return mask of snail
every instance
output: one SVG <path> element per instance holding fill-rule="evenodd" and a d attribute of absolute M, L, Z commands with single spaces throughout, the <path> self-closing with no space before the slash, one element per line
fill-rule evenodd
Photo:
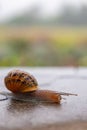
<path fill-rule="evenodd" d="M 62 95 L 68 96 L 71 95 L 77 95 L 75 94 L 66 93 L 62 92 L 59 92 L 51 90 L 42 90 L 40 89 L 37 81 L 35 77 L 32 75 L 30 73 L 19 70 L 14 70 L 10 71 L 7 75 L 8 76 L 5 76 L 4 80 L 6 88 L 12 92 L 13 93 L 8 93 L 8 96 L 12 96 L 13 94 L 14 99 L 25 100 L 43 101 L 48 102 L 56 103 L 60 103 L 61 99 L 62 99 Z M 1 94 L 7 95 L 6 94 L 2 92 Z"/>

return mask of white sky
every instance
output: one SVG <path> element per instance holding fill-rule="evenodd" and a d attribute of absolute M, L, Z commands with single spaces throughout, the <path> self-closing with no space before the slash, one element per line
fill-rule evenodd
<path fill-rule="evenodd" d="M 78 6 L 78 7 L 82 4 L 87 4 L 87 0 L 0 0 L 0 20 L 2 20 L 12 16 L 21 12 L 22 12 L 27 8 L 31 8 L 32 5 L 36 4 L 40 4 L 41 8 L 43 9 L 43 13 L 48 16 L 49 15 L 55 14 L 56 10 L 60 9 L 59 10 L 59 12 L 61 8 L 64 4 L 68 4 Z"/>

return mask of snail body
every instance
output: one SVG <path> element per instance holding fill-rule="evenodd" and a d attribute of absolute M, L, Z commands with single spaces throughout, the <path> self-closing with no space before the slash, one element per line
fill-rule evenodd
<path fill-rule="evenodd" d="M 61 95 L 66 95 L 66 96 L 70 95 L 74 95 L 75 94 L 63 93 L 64 92 L 60 93 L 55 91 L 49 90 L 40 90 L 38 86 L 38 82 L 37 82 L 36 78 L 29 73 L 19 70 L 13 70 L 9 72 L 5 78 L 4 81 L 7 89 L 11 91 L 13 94 L 14 95 L 15 95 L 18 100 L 18 98 L 21 99 L 27 99 L 25 98 L 33 99 L 41 101 L 52 102 L 56 103 L 60 103 L 61 99 L 62 99 Z"/>

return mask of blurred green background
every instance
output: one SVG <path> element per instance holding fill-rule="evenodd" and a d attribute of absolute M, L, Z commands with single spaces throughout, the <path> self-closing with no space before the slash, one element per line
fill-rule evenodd
<path fill-rule="evenodd" d="M 43 19 L 42 17 L 38 16 L 38 12 L 40 12 L 40 8 L 38 6 L 34 6 L 30 9 L 32 10 L 27 10 L 20 14 L 11 18 L 8 20 L 0 23 L 0 66 L 76 66 L 74 67 L 81 66 L 87 66 L 87 6 L 83 5 L 82 5 L 79 10 L 75 9 L 75 7 L 68 6 L 64 6 L 62 12 L 59 14 L 61 15 L 57 14 L 56 15 L 49 18 Z"/>

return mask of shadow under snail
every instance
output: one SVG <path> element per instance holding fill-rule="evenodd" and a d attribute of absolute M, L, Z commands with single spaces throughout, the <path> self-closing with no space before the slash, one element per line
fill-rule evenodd
<path fill-rule="evenodd" d="M 76 97 L 76 94 L 65 93 L 63 92 L 59 92 L 51 90 L 42 90 L 38 87 L 38 83 L 35 77 L 30 74 L 30 73 L 19 70 L 13 70 L 11 71 L 10 71 L 4 79 L 5 84 L 6 88 L 12 92 L 12 93 L 5 92 L 1 92 L 1 94 L 6 96 L 8 97 L 6 98 L 11 97 L 14 99 L 25 101 L 31 100 L 32 101 L 38 101 L 56 103 L 60 103 L 61 99 L 63 99 L 62 96 L 63 95 L 67 96 L 71 95 L 75 95 Z"/>

